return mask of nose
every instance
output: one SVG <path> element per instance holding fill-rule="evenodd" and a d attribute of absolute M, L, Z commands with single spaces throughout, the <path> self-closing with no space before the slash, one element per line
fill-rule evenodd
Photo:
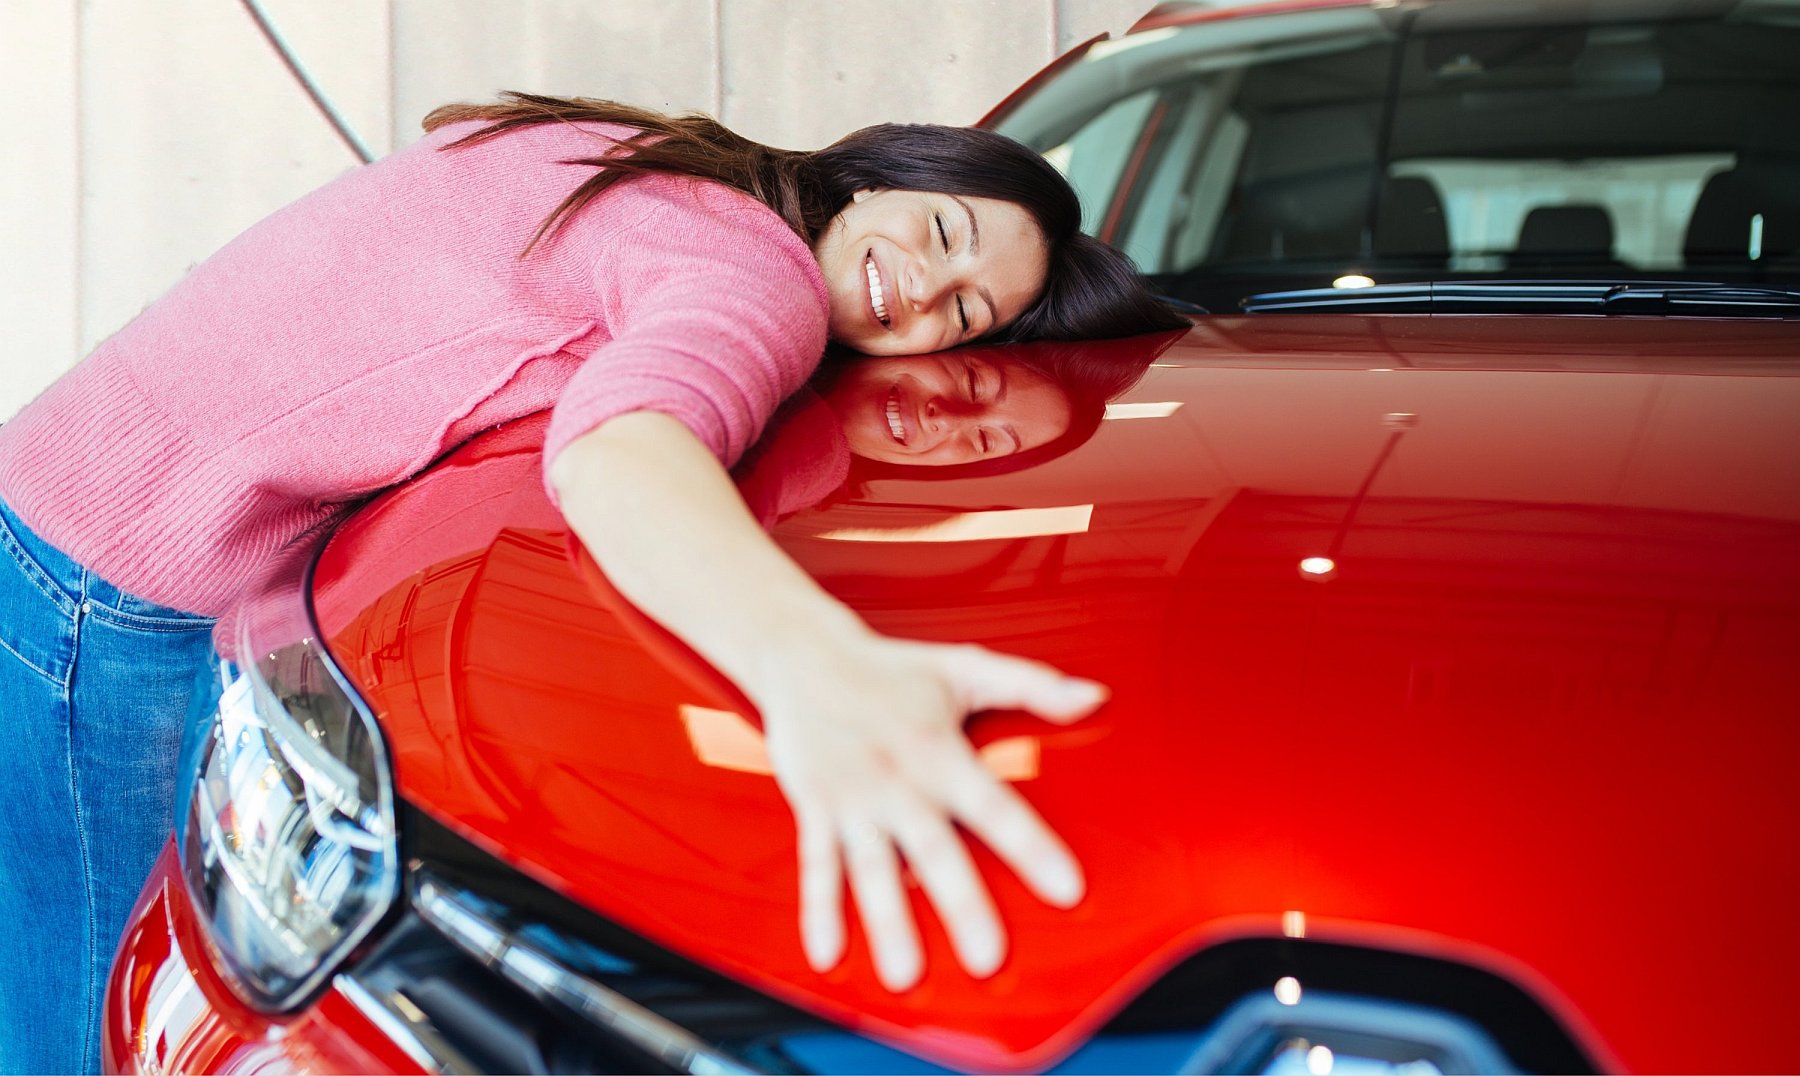
<path fill-rule="evenodd" d="M 953 288 L 954 282 L 951 274 L 946 267 L 925 262 L 914 262 L 908 274 L 905 290 L 906 297 L 915 310 L 927 310 L 937 305 Z"/>
<path fill-rule="evenodd" d="M 925 427 L 936 435 L 953 435 L 967 428 L 979 425 L 985 409 L 985 404 L 952 397 L 934 396 L 925 403 L 923 418 Z"/>

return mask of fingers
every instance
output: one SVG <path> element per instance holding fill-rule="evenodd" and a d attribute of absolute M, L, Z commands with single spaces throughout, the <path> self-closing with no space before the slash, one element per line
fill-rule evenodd
<path fill-rule="evenodd" d="M 1067 675 L 1045 663 L 999 654 L 973 645 L 947 648 L 944 655 L 949 676 L 969 711 L 992 709 L 1022 709 L 1059 724 L 1075 721 L 1095 710 L 1108 696 L 1107 688 L 1095 681 Z"/>
<path fill-rule="evenodd" d="M 924 969 L 922 953 L 895 849 L 886 835 L 872 821 L 852 822 L 843 835 L 845 857 L 852 891 L 870 944 L 878 978 L 889 991 L 900 992 L 917 983 Z"/>
<path fill-rule="evenodd" d="M 809 965 L 816 971 L 823 972 L 836 965 L 843 956 L 846 940 L 842 903 L 843 879 L 838 837 L 832 822 L 815 811 L 796 811 L 801 875 L 801 930 L 804 950 Z"/>
<path fill-rule="evenodd" d="M 1106 699 L 1106 688 L 1037 662 L 993 653 L 980 647 L 881 641 L 875 662 L 854 669 L 846 687 L 814 697 L 804 693 L 764 709 L 770 754 L 779 783 L 795 809 L 801 858 L 801 930 L 806 959 L 815 970 L 826 971 L 842 960 L 848 939 L 843 890 L 848 882 L 880 982 L 892 992 L 910 989 L 924 974 L 924 957 L 902 866 L 903 856 L 943 925 L 959 964 L 976 977 L 992 975 L 1006 959 L 1005 935 L 999 917 L 957 823 L 984 842 L 1042 901 L 1065 908 L 1081 901 L 1086 885 L 1072 853 L 1018 793 L 986 770 L 959 727 L 970 712 L 988 709 L 1022 709 L 1054 721 L 1074 722 Z M 867 701 L 847 710 L 830 700 L 856 694 L 863 684 Z"/>
<path fill-rule="evenodd" d="M 983 840 L 1039 897 L 1054 906 L 1071 907 L 1085 894 L 1085 880 L 1072 853 L 1015 789 L 989 774 L 965 740 L 957 739 L 953 748 L 936 750 L 929 764 L 936 774 L 937 798 L 968 829 Z M 945 670 L 968 710 L 1019 708 L 1056 722 L 1072 722 L 1094 711 L 1108 696 L 1107 688 L 1094 681 L 1066 675 L 1048 664 L 985 650 L 977 645 L 944 648 Z"/>
<path fill-rule="evenodd" d="M 852 893 L 869 940 L 878 975 L 886 987 L 899 992 L 915 984 L 924 970 L 922 953 L 895 847 L 912 869 L 946 929 L 959 963 L 973 976 L 986 977 L 997 971 L 1005 956 L 1004 936 L 998 915 L 963 841 L 939 810 L 919 802 L 889 808 L 892 838 L 873 822 L 851 822 L 839 832 L 809 815 L 799 829 L 802 857 L 802 937 L 807 960 L 816 971 L 827 971 L 843 957 L 845 940 L 842 894 L 846 861 Z"/>
<path fill-rule="evenodd" d="M 997 912 L 962 839 L 940 813 L 922 806 L 897 813 L 894 837 L 945 927 L 959 962 L 973 976 L 985 978 L 997 971 L 1005 956 L 1004 934 Z"/>
<path fill-rule="evenodd" d="M 885 829 L 870 821 L 851 822 L 842 829 L 842 849 L 851 888 L 871 949 L 878 977 L 887 989 L 898 992 L 912 987 L 923 974 L 923 955 L 900 865 L 903 854 L 944 926 L 960 964 L 976 978 L 994 974 L 1005 959 L 1005 936 L 998 914 L 963 840 L 943 812 L 946 807 L 996 852 L 1042 900 L 1065 908 L 1079 902 L 1086 886 L 1073 855 L 1015 791 L 992 778 L 965 745 L 958 771 L 949 782 L 954 795 L 942 806 L 917 799 L 887 807 Z M 803 895 L 808 905 L 828 906 L 841 950 L 841 918 L 836 895 L 809 892 Z"/>
<path fill-rule="evenodd" d="M 1015 789 L 991 776 L 972 751 L 966 750 L 945 759 L 944 803 L 960 823 L 977 836 L 1024 881 L 1037 897 L 1055 906 L 1066 908 L 1079 903 L 1085 892 L 1085 881 L 1075 856 Z"/>

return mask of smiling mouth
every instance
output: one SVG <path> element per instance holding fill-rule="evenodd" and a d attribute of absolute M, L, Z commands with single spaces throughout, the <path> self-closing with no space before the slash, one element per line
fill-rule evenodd
<path fill-rule="evenodd" d="M 898 443 L 904 446 L 907 442 L 905 427 L 900 417 L 900 410 L 899 389 L 897 385 L 890 389 L 885 407 L 885 415 L 890 433 Z"/>
<path fill-rule="evenodd" d="M 873 259 L 871 250 L 865 257 L 864 267 L 867 278 L 871 309 L 879 322 L 885 327 L 891 327 L 891 320 L 886 306 L 884 292 L 879 271 Z"/>

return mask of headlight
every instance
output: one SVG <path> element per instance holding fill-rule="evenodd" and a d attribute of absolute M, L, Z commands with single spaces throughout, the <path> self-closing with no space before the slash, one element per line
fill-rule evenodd
<path fill-rule="evenodd" d="M 390 772 L 378 728 L 313 639 L 304 636 L 274 648 L 258 645 L 259 625 L 248 619 L 238 625 L 240 665 L 219 658 L 212 681 L 201 689 L 184 752 L 182 803 L 178 808 L 177 841 L 183 876 L 227 977 L 248 1003 L 265 1010 L 287 1009 L 305 1000 L 385 915 L 398 896 L 399 860 Z"/>

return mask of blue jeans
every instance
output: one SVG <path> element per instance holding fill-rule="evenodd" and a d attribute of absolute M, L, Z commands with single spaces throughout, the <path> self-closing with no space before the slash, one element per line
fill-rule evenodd
<path fill-rule="evenodd" d="M 157 606 L 108 584 L 33 534 L 0 501 L 0 1072 L 60 1073 L 98 1070 L 101 1005 L 106 978 L 127 917 L 171 828 L 176 758 L 189 694 L 210 652 L 210 619 Z"/>

